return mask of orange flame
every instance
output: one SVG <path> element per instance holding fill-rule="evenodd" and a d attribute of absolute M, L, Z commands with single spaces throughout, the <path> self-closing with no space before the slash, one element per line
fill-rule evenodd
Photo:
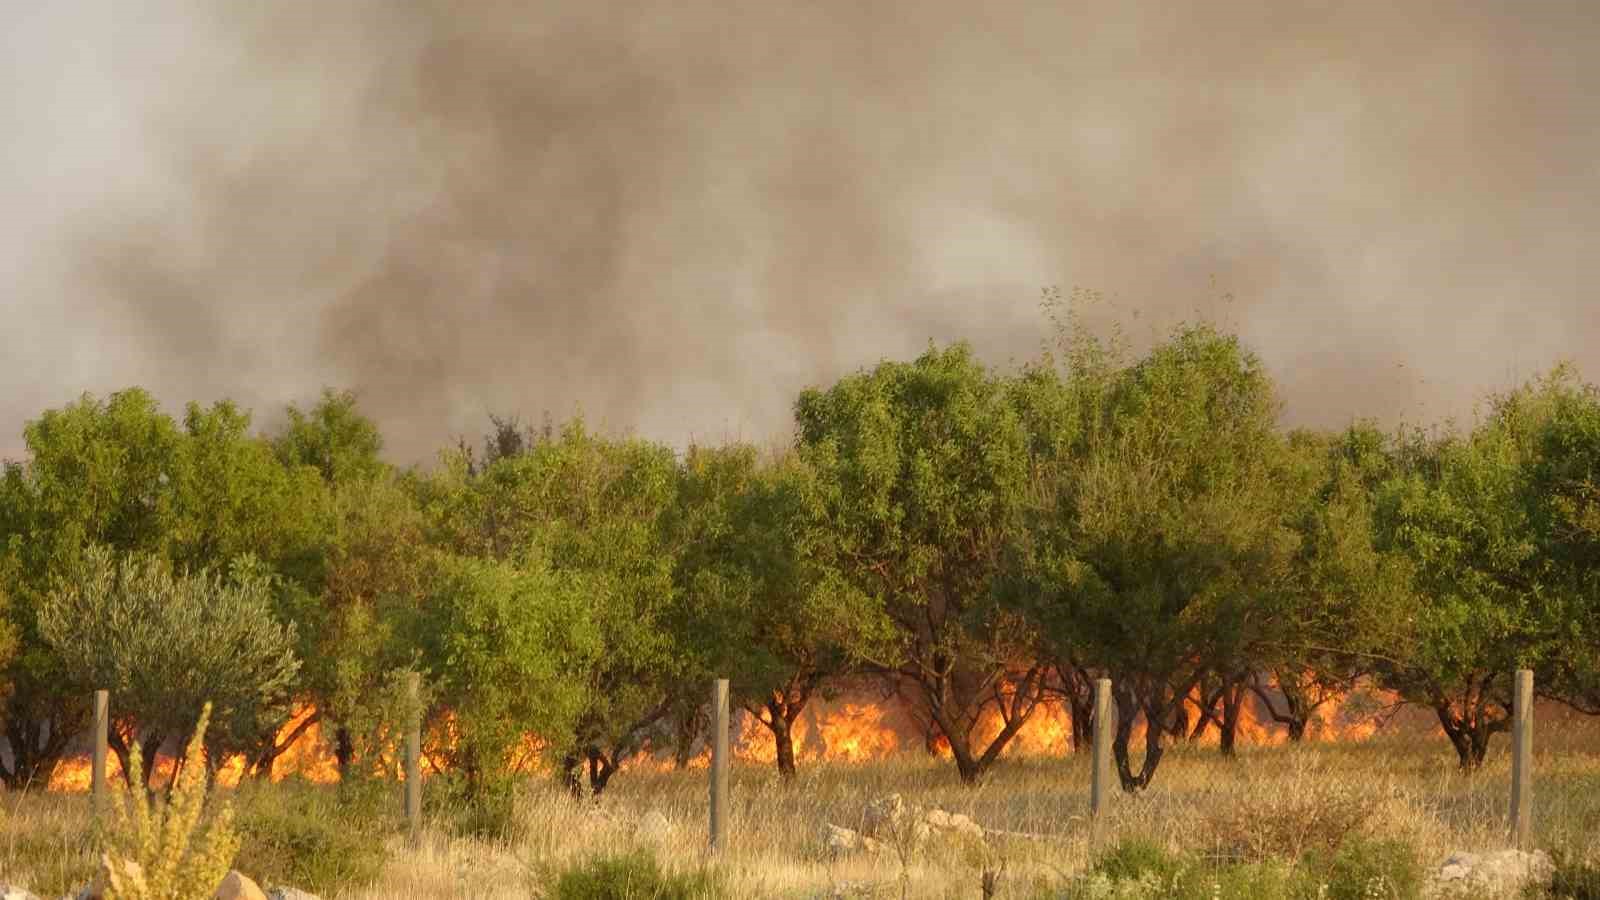
<path fill-rule="evenodd" d="M 334 757 L 322 737 L 321 722 L 313 722 L 275 760 L 271 778 L 274 783 L 294 775 L 318 783 L 332 783 L 338 781 L 338 768 Z M 55 768 L 48 783 L 48 790 L 59 792 L 87 792 L 91 787 L 92 775 L 90 759 L 80 756 L 62 760 Z M 213 783 L 225 787 L 236 787 L 248 770 L 248 761 L 242 753 L 225 758 L 215 772 Z M 177 757 L 166 753 L 157 753 L 149 782 L 155 787 L 164 787 L 170 783 L 177 766 Z M 288 739 L 301 724 L 317 712 L 314 706 L 306 705 L 292 716 L 277 733 L 275 740 L 280 743 Z M 115 754 L 107 754 L 107 780 L 114 784 L 124 779 L 121 761 Z"/>
<path fill-rule="evenodd" d="M 927 747 L 940 756 L 950 756 L 949 742 L 939 735 L 929 743 L 903 707 L 859 695 L 831 702 L 816 699 L 790 728 L 796 760 L 811 762 L 868 762 Z M 1313 711 L 1305 733 L 1306 741 L 1360 741 L 1374 736 L 1380 725 L 1366 710 L 1393 702 L 1393 696 L 1368 687 L 1351 693 L 1334 696 Z M 1071 712 L 1058 701 L 1041 703 L 1004 750 L 1007 756 L 1064 756 L 1072 751 Z M 276 759 L 271 776 L 275 782 L 295 775 L 317 783 L 336 783 L 339 769 L 319 721 L 311 724 Z M 741 712 L 736 717 L 737 731 L 733 738 L 735 757 L 749 763 L 772 765 L 777 754 L 771 731 L 753 715 Z M 1246 695 L 1236 739 L 1240 746 L 1273 746 L 1288 742 L 1288 730 L 1272 720 L 1255 696 Z M 77 757 L 61 761 L 48 782 L 51 791 L 84 792 L 90 789 L 90 760 Z M 525 737 L 509 761 L 516 772 L 530 773 L 547 771 L 543 742 L 532 735 Z M 973 733 L 975 747 L 984 748 L 1002 731 L 1003 719 L 992 707 L 981 716 Z M 433 723 L 428 738 L 431 746 L 452 748 L 458 736 L 453 718 L 446 713 Z M 247 760 L 242 755 L 226 758 L 216 773 L 216 784 L 233 787 L 247 774 Z M 670 757 L 646 752 L 624 761 L 624 767 L 659 771 L 674 768 Z M 167 754 L 157 754 L 152 784 L 160 786 L 170 782 L 177 761 Z M 278 731 L 277 740 L 283 742 L 317 710 L 307 703 Z M 396 760 L 383 758 L 372 761 L 375 775 L 404 779 Z M 686 762 L 689 768 L 709 767 L 709 749 L 703 747 Z M 122 779 L 120 762 L 113 754 L 108 760 L 108 780 Z M 1196 743 L 1215 747 L 1220 737 L 1214 725 Z M 1201 700 L 1194 694 L 1188 699 L 1193 722 Z M 1142 743 L 1144 728 L 1142 720 L 1134 727 L 1134 743 Z M 435 765 L 433 759 L 425 759 L 425 771 Z"/>

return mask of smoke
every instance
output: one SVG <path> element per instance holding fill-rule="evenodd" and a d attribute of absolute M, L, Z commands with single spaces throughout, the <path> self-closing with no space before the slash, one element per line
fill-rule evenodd
<path fill-rule="evenodd" d="M 1279 378 L 1291 423 L 1330 426 L 1364 415 L 1413 420 L 1465 414 L 1482 393 L 1571 357 L 1594 379 L 1600 322 L 1583 247 L 1600 228 L 1600 114 L 1589 96 L 1600 81 L 1599 27 L 1587 3 L 1117 4 L 816 3 L 812 4 L 414 2 L 70 3 L 3 11 L 0 143 L 0 276 L 7 314 L 0 344 L 0 451 L 41 408 L 137 382 L 170 403 L 229 395 L 267 414 L 328 384 L 357 388 L 400 461 L 422 460 L 460 434 L 479 435 L 489 413 L 570 416 L 668 441 L 766 438 L 785 430 L 794 393 L 882 357 L 914 354 L 932 340 L 968 339 L 996 363 L 1033 356 L 1048 330 L 1036 306 L 1042 286 L 1089 286 L 1110 295 L 1109 315 L 1142 340 L 1199 311 L 1239 331 Z"/>

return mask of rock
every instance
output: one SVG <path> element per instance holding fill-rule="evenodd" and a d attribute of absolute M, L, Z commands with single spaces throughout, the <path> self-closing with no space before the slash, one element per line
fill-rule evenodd
<path fill-rule="evenodd" d="M 980 840 L 984 838 L 984 829 L 968 816 L 961 814 L 953 814 L 936 808 L 924 814 L 921 822 L 934 834 L 960 836 Z"/>
<path fill-rule="evenodd" d="M 21 886 L 15 885 L 0 883 L 0 900 L 41 900 L 38 896 L 32 893 Z"/>
<path fill-rule="evenodd" d="M 1528 884 L 1546 882 L 1554 875 L 1554 864 L 1544 851 L 1525 852 L 1514 849 L 1487 853 L 1457 853 L 1450 856 L 1434 876 L 1432 894 L 1446 896 L 1458 892 L 1477 894 L 1504 895 L 1517 894 Z"/>
<path fill-rule="evenodd" d="M 863 812 L 861 834 L 873 837 L 881 837 L 897 829 L 906 817 L 907 809 L 905 802 L 899 794 L 892 794 L 873 801 L 867 805 Z"/>
<path fill-rule="evenodd" d="M 75 900 L 103 900 L 110 886 L 114 884 L 124 887 L 131 893 L 137 893 L 144 880 L 142 866 L 133 860 L 126 860 L 121 863 L 120 871 L 113 871 L 113 863 L 109 854 L 102 854 L 100 866 L 93 880 L 76 894 Z"/>
<path fill-rule="evenodd" d="M 322 900 L 317 895 L 291 887 L 279 886 L 268 889 L 267 894 L 268 900 Z"/>
<path fill-rule="evenodd" d="M 236 870 L 230 870 L 224 877 L 213 895 L 216 900 L 267 900 L 267 896 L 255 882 Z"/>
<path fill-rule="evenodd" d="M 853 830 L 825 823 L 822 832 L 822 840 L 825 847 L 832 855 L 839 856 L 865 852 L 877 853 L 884 849 L 884 845 L 879 841 Z"/>
<path fill-rule="evenodd" d="M 640 819 L 634 829 L 634 837 L 642 842 L 653 843 L 660 843 L 670 838 L 675 830 L 675 826 L 667 816 L 658 810 L 651 810 Z"/>

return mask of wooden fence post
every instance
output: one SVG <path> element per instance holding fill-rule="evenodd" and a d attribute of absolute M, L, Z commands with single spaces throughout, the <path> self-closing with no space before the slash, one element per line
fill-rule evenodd
<path fill-rule="evenodd" d="M 712 853 L 725 849 L 728 818 L 728 773 L 730 748 L 729 741 L 729 679 L 716 679 L 712 690 L 712 722 L 710 784 L 710 830 L 709 843 Z"/>
<path fill-rule="evenodd" d="M 109 690 L 100 689 L 93 693 L 93 710 L 91 762 L 91 793 L 93 814 L 97 819 L 106 812 L 108 797 L 107 772 L 107 757 L 109 730 Z"/>
<path fill-rule="evenodd" d="M 1110 764 L 1112 733 L 1112 718 L 1114 714 L 1112 699 L 1112 683 L 1109 678 L 1096 679 L 1094 698 L 1091 789 L 1090 805 L 1091 816 L 1098 816 L 1105 808 L 1109 799 L 1111 775 Z"/>
<path fill-rule="evenodd" d="M 420 680 L 420 672 L 408 673 L 406 690 L 408 719 L 406 724 L 404 762 L 405 770 L 405 812 L 412 842 L 416 843 L 420 839 L 422 795 L 421 774 L 421 730 L 422 718 Z"/>
<path fill-rule="evenodd" d="M 1515 673 L 1513 701 L 1512 762 L 1512 775 L 1510 813 L 1511 827 L 1516 847 L 1525 850 L 1531 846 L 1532 796 L 1532 746 L 1533 672 L 1522 668 Z"/>

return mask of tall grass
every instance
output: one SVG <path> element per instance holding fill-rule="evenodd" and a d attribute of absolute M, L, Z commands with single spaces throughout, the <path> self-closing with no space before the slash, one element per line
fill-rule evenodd
<path fill-rule="evenodd" d="M 1220 897 L 1289 881 L 1312 860 L 1333 860 L 1347 846 L 1406 848 L 1426 873 L 1455 851 L 1505 848 L 1510 766 L 1503 741 L 1479 774 L 1462 775 L 1443 740 L 1394 737 L 1359 743 L 1244 749 L 1231 761 L 1206 748 L 1180 746 L 1170 751 L 1153 786 L 1142 795 L 1120 798 L 1100 821 L 1089 822 L 1087 757 L 1009 759 L 976 788 L 960 785 L 949 762 L 913 754 L 878 763 L 803 766 L 793 785 L 762 766 L 734 767 L 729 847 L 711 866 L 730 897 L 978 897 L 984 870 L 1001 871 L 997 898 L 1065 897 L 1096 861 L 1126 840 L 1142 841 L 1226 873 L 1208 882 Z M 549 895 L 552 874 L 638 849 L 651 849 L 666 871 L 692 875 L 707 865 L 705 771 L 658 772 L 641 769 L 619 773 L 599 802 L 578 803 L 549 781 L 523 783 L 513 799 L 514 826 L 497 838 L 471 837 L 459 824 L 467 810 L 433 801 L 422 845 L 411 849 L 393 828 L 369 838 L 386 844 L 389 857 L 370 884 L 323 887 L 327 898 L 450 897 L 513 898 Z M 1543 734 L 1536 760 L 1536 839 L 1571 860 L 1600 860 L 1600 723 L 1582 722 Z M 33 883 L 41 895 L 65 889 L 56 874 L 81 866 L 78 834 L 88 829 L 84 797 L 31 795 L 1 797 L 0 876 Z M 857 827 L 868 800 L 897 792 L 911 804 L 962 813 L 997 832 L 984 845 L 938 841 L 902 858 L 894 853 L 831 858 L 820 836 L 823 823 Z M 635 835 L 638 822 L 654 810 L 674 824 L 667 835 Z M 249 804 L 240 804 L 240 828 L 252 829 Z M 1340 864 L 1360 869 L 1365 857 Z"/>

